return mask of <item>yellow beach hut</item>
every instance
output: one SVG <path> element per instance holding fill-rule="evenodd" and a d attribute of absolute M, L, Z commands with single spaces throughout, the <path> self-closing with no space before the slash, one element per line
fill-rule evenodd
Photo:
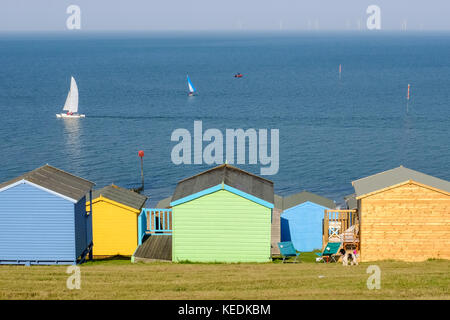
<path fill-rule="evenodd" d="M 92 214 L 93 244 L 94 242 L 93 254 L 94 258 L 106 257 L 119 255 L 126 256 L 131 256 L 138 245 L 138 217 L 148 198 L 145 196 L 129 190 L 114 185 L 110 185 L 93 192 L 92 210 Z M 87 206 L 90 206 L 88 201 Z"/>

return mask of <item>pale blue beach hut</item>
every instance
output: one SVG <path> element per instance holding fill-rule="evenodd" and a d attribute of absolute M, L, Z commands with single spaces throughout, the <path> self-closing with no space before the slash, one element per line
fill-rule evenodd
<path fill-rule="evenodd" d="M 329 209 L 334 209 L 336 206 L 333 200 L 305 191 L 283 198 L 281 202 L 282 210 L 280 226 L 281 230 L 281 241 L 292 241 L 297 251 L 307 252 L 322 248 L 322 227 L 324 215 L 324 210 Z"/>
<path fill-rule="evenodd" d="M 92 214 L 86 210 L 86 194 L 90 194 L 94 183 L 78 177 L 51 166 L 45 165 L 21 176 L 0 184 L 0 264 L 75 264 L 84 261 L 85 255 L 90 255 L 92 248 Z"/>

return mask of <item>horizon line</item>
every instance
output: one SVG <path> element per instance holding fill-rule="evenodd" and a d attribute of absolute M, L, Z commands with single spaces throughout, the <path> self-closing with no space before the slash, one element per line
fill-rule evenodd
<path fill-rule="evenodd" d="M 269 32 L 278 33 L 301 32 L 313 33 L 328 32 L 362 33 L 373 33 L 396 32 L 400 33 L 417 32 L 450 32 L 450 29 L 409 29 L 405 30 L 399 29 L 382 29 L 378 30 L 360 29 L 350 29 L 352 30 L 344 29 L 281 29 L 216 29 L 143 29 L 85 29 L 73 30 L 63 29 L 59 30 L 49 29 L 26 29 L 22 30 L 0 30 L 0 33 L 63 33 L 67 32 L 75 34 L 86 33 L 94 33 L 131 32 L 182 32 L 186 33 L 193 32 L 202 32 L 206 33 L 223 32 L 243 33 L 250 32 Z"/>

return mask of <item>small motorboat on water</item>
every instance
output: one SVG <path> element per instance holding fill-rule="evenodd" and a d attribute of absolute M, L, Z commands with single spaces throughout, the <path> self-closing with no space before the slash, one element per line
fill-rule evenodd
<path fill-rule="evenodd" d="M 188 89 L 189 91 L 188 96 L 194 96 L 194 95 L 196 92 L 196 90 L 191 81 L 188 75 L 187 74 Z"/>
<path fill-rule="evenodd" d="M 243 76 L 243 74 L 239 73 L 238 73 L 233 76 L 236 78 L 242 78 Z"/>
<path fill-rule="evenodd" d="M 64 106 L 63 109 L 64 112 L 56 115 L 57 118 L 85 118 L 85 114 L 78 114 L 78 90 L 77 85 L 75 80 L 72 76 L 71 79 L 71 83 L 69 92 Z"/>

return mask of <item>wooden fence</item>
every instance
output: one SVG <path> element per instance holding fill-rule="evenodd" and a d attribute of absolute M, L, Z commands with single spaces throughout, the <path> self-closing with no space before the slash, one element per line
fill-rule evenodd
<path fill-rule="evenodd" d="M 325 245 L 329 242 L 355 242 L 357 233 L 359 229 L 359 219 L 358 214 L 356 210 L 340 210 L 328 209 L 324 211 L 323 230 L 323 245 Z M 352 226 L 355 226 L 351 232 L 353 236 L 351 238 L 348 234 Z"/>
<path fill-rule="evenodd" d="M 146 235 L 172 235 L 172 209 L 147 208 L 143 208 L 141 213 L 138 218 L 138 222 L 139 244 L 143 243 L 142 242 L 142 238 Z"/>

